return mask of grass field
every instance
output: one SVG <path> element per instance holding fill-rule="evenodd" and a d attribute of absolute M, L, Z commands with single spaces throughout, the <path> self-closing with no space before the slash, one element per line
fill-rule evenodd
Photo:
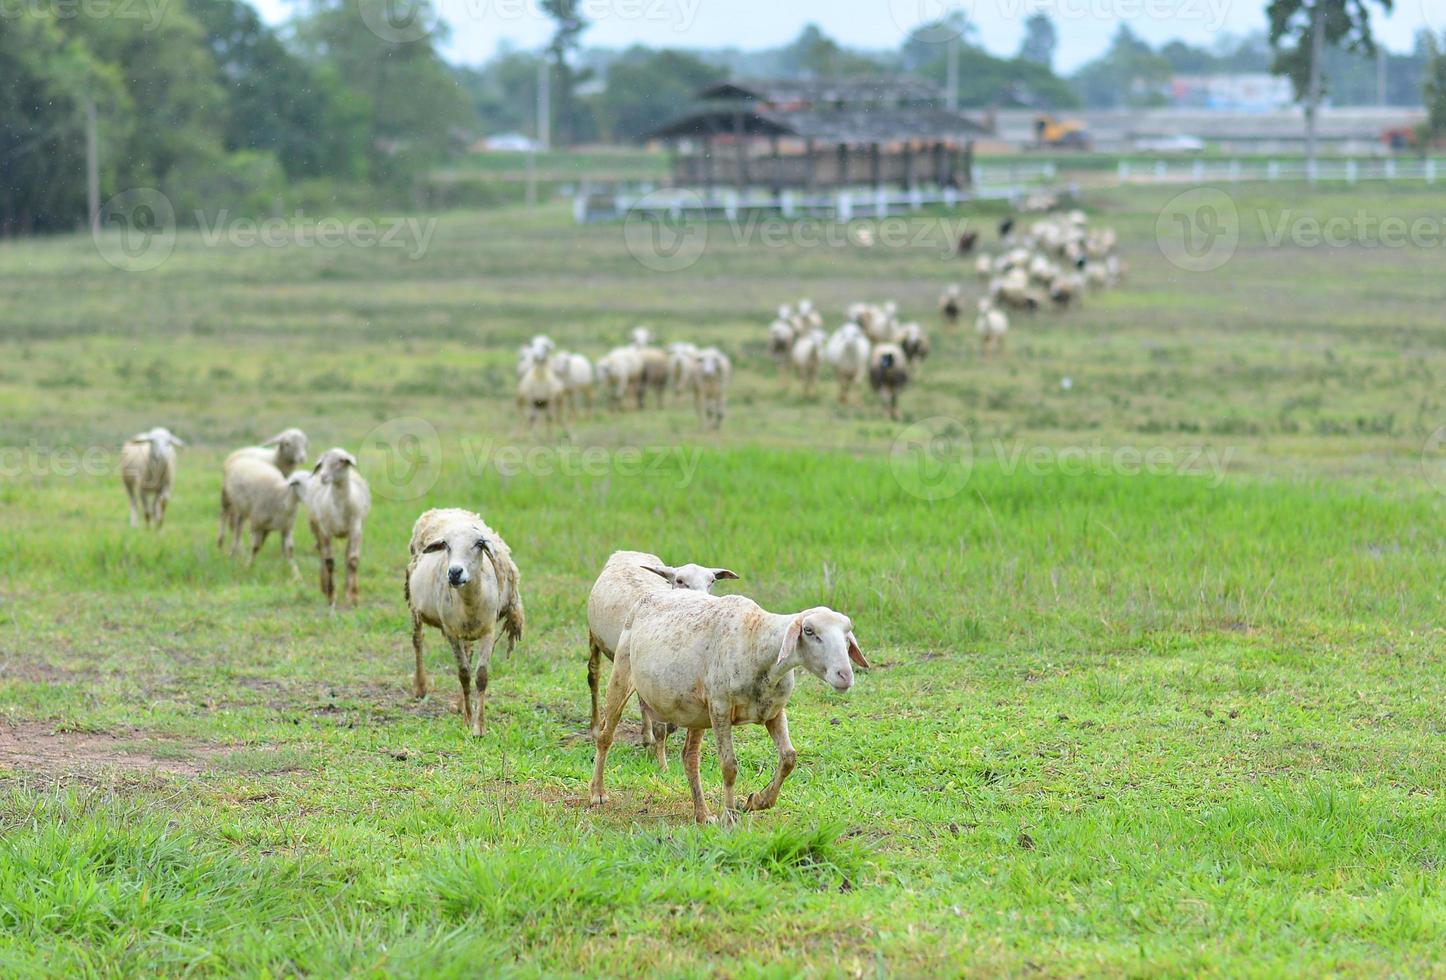
<path fill-rule="evenodd" d="M 1068 315 L 1016 319 L 1007 360 L 981 362 L 970 336 L 941 332 L 932 315 L 941 284 L 970 279 L 935 218 L 912 219 L 909 248 L 768 246 L 761 235 L 713 227 L 700 262 L 675 274 L 650 273 L 629 254 L 620 226 L 573 227 L 561 209 L 444 215 L 416 260 L 405 249 L 212 246 L 184 231 L 166 263 L 144 274 L 111 268 L 88 237 L 0 243 L 0 969 L 5 976 L 645 974 L 1438 974 L 1446 970 L 1446 758 L 1443 754 L 1446 350 L 1440 247 L 1270 245 L 1260 219 L 1362 215 L 1441 221 L 1441 197 L 1418 191 L 1271 195 L 1239 188 L 1243 233 L 1234 258 L 1209 274 L 1176 269 L 1154 243 L 1163 194 L 1099 195 L 1090 211 L 1121 231 L 1130 280 Z M 636 713 L 610 760 L 608 806 L 590 810 L 584 597 L 607 553 L 625 546 L 737 569 L 738 590 L 781 612 L 823 603 L 850 614 L 873 666 L 845 696 L 805 677 L 789 709 L 800 764 L 775 809 L 724 829 L 695 827 L 677 749 L 665 775 L 637 745 Z M 249 570 L 214 549 L 219 462 L 227 451 L 290 424 L 307 429 L 314 448 L 357 446 L 378 498 L 367 532 L 360 608 L 326 614 L 304 519 L 297 532 L 304 582 L 292 581 L 271 542 Z M 494 659 L 486 738 L 469 739 L 452 708 L 451 656 L 429 636 L 433 697 L 410 699 L 410 644 L 401 587 L 410 522 L 428 505 L 477 507 L 509 542 L 522 572 L 529 631 L 513 655 Z M 516 347 L 538 330 L 596 356 L 642 321 L 666 338 L 720 343 L 737 366 L 730 415 L 721 434 L 703 434 L 685 407 L 584 420 L 565 444 L 519 434 L 510 392 Z M 835 320 L 848 301 L 891 298 L 935 329 L 935 351 L 894 424 L 870 401 L 843 407 L 779 384 L 762 336 L 774 306 L 807 295 Z M 126 436 L 159 423 L 189 440 L 165 531 L 131 531 L 113 462 Z M 405 418 L 421 418 L 437 432 L 439 468 L 409 481 L 374 447 Z M 758 789 L 774 765 L 766 732 L 739 732 L 740 789 Z M 952 438 L 943 469 L 905 451 L 920 430 Z M 710 744 L 703 779 L 714 810 L 722 789 Z"/>

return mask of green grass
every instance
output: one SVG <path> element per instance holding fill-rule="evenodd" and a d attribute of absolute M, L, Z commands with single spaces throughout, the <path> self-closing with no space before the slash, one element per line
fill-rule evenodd
<path fill-rule="evenodd" d="M 776 304 L 808 294 L 833 318 L 849 300 L 895 298 L 926 323 L 943 282 L 968 279 L 969 264 L 941 258 L 942 230 L 921 218 L 919 248 L 769 248 L 715 227 L 702 262 L 673 276 L 650 273 L 628 257 L 618 226 L 572 227 L 558 210 L 444 216 L 423 259 L 387 250 L 212 249 L 187 233 L 159 271 L 128 275 L 102 264 L 86 237 L 0 243 L 0 442 L 26 462 L 0 480 L 0 730 L 92 732 L 187 771 L 0 766 L 0 972 L 8 976 L 632 974 L 692 975 L 1097 973 L 1226 975 L 1440 973 L 1446 928 L 1446 762 L 1441 752 L 1445 480 L 1427 439 L 1446 419 L 1438 251 L 1272 248 L 1252 226 L 1223 270 L 1193 275 L 1168 266 L 1152 242 L 1161 193 L 1090 200 L 1126 243 L 1130 282 L 1068 315 L 1016 319 L 1006 362 L 980 362 L 969 337 L 943 334 L 897 426 L 869 403 L 843 407 L 781 387 L 763 350 L 762 327 Z M 740 590 L 781 611 L 825 602 L 850 614 L 873 668 L 843 697 L 805 678 L 789 708 L 800 763 L 775 809 L 725 829 L 696 827 L 676 750 L 666 775 L 629 742 L 610 756 L 608 807 L 589 810 L 584 604 L 591 577 L 618 546 L 734 567 Z M 304 520 L 297 536 L 305 583 L 292 582 L 271 543 L 250 570 L 215 552 L 218 465 L 227 450 L 291 423 L 307 428 L 314 448 L 357 446 L 379 497 L 367 531 L 360 608 L 325 614 Z M 427 638 L 437 694 L 415 703 L 401 581 L 410 522 L 427 505 L 478 507 L 510 544 L 522 570 L 529 631 L 515 653 L 494 660 L 487 737 L 470 740 L 450 706 L 455 681 L 439 637 Z M 539 329 L 595 356 L 640 321 L 671 337 L 720 342 L 738 367 L 723 433 L 704 436 L 684 408 L 585 420 L 562 450 L 517 434 L 510 388 L 515 347 Z M 157 535 L 127 529 L 113 450 L 132 431 L 164 422 L 189 440 L 167 528 Z M 362 435 L 396 416 L 424 416 L 439 432 L 441 475 L 420 499 L 394 499 Z M 1432 215 L 1438 199 L 1424 193 L 1318 192 L 1292 199 L 1242 196 L 1240 213 Z M 971 467 L 939 471 L 890 451 L 905 424 L 938 416 L 972 444 Z M 758 789 L 774 763 L 765 732 L 739 733 L 740 788 Z M 97 452 L 95 473 L 66 477 L 60 447 Z M 716 810 L 721 781 L 709 746 L 703 783 Z M 932 502 L 908 491 L 943 480 L 959 492 Z M 1119 449 L 1163 459 L 1152 472 Z"/>

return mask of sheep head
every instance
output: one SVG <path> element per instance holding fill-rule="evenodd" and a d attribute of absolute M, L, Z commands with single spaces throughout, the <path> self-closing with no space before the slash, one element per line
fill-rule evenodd
<path fill-rule="evenodd" d="M 852 631 L 852 623 L 849 617 L 825 607 L 815 607 L 794 616 L 785 633 L 774 668 L 803 667 L 840 692 L 850 689 L 854 681 L 853 663 L 865 669 L 869 666 Z"/>
<path fill-rule="evenodd" d="M 439 529 L 435 537 L 423 547 L 422 554 L 443 554 L 447 562 L 447 582 L 453 589 L 460 589 L 479 577 L 483 555 L 491 558 L 492 554 L 484 529 L 474 524 L 457 523 Z"/>
<path fill-rule="evenodd" d="M 737 574 L 727 568 L 708 568 L 690 563 L 676 568 L 665 565 L 660 566 L 642 565 L 641 567 L 659 576 L 669 583 L 671 588 L 708 593 L 716 582 L 720 580 L 740 578 Z"/>

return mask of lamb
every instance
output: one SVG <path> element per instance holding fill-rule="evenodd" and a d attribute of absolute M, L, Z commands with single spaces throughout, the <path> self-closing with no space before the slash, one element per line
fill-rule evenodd
<path fill-rule="evenodd" d="M 804 299 L 799 302 L 797 315 L 794 319 L 797 332 L 802 333 L 808 330 L 822 329 L 824 322 L 822 316 L 818 313 L 809 299 Z"/>
<path fill-rule="evenodd" d="M 696 406 L 701 423 L 716 430 L 720 428 L 726 412 L 727 391 L 731 378 L 731 361 L 714 346 L 701 350 L 697 361 L 695 385 Z"/>
<path fill-rule="evenodd" d="M 616 551 L 609 557 L 591 589 L 587 604 L 589 639 L 588 678 L 591 696 L 591 733 L 595 739 L 601 731 L 599 709 L 599 681 L 601 657 L 605 656 L 612 661 L 628 615 L 642 596 L 677 589 L 708 593 L 717 581 L 739 579 L 737 574 L 725 568 L 709 568 L 690 563 L 675 568 L 666 564 L 656 555 L 631 551 Z M 666 764 L 666 750 L 662 743 L 666 736 L 666 726 L 655 724 L 645 699 L 640 699 L 644 745 L 657 745 L 659 763 Z"/>
<path fill-rule="evenodd" d="M 184 442 L 164 427 L 157 427 L 133 437 L 123 445 L 120 457 L 121 476 L 130 504 L 130 527 L 139 527 L 138 505 L 147 527 L 161 528 L 174 481 L 176 462 L 175 447 L 185 447 Z"/>
<path fill-rule="evenodd" d="M 461 690 L 461 712 L 464 724 L 476 738 L 485 734 L 485 705 L 490 661 L 499 630 L 507 638 L 509 653 L 522 636 L 525 623 L 519 572 L 504 541 L 475 513 L 459 509 L 433 509 L 422 514 L 414 524 L 404 593 L 411 615 L 415 666 L 413 693 L 419 699 L 426 696 L 428 684 L 423 664 L 423 627 L 437 628 L 450 643 L 456 663 Z M 477 697 L 473 703 L 472 644 L 478 643 L 475 677 Z"/>
<path fill-rule="evenodd" d="M 306 463 L 308 458 L 308 438 L 302 430 L 295 428 L 288 428 L 255 447 L 249 447 L 238 450 L 229 455 L 223 465 L 223 469 L 228 468 L 233 460 L 245 457 L 259 459 L 268 463 L 277 469 L 285 476 Z"/>
<path fill-rule="evenodd" d="M 870 355 L 869 378 L 871 387 L 881 398 L 888 414 L 891 419 L 898 419 L 898 396 L 910 380 L 907 359 L 903 351 L 897 344 L 887 343 L 875 347 Z"/>
<path fill-rule="evenodd" d="M 987 254 L 982 254 L 975 260 L 975 271 L 976 277 L 982 282 L 987 282 L 993 275 L 995 271 L 995 260 Z"/>
<path fill-rule="evenodd" d="M 1007 317 L 1003 311 L 996 308 L 988 298 L 981 298 L 978 305 L 978 315 L 975 321 L 975 327 L 980 336 L 983 355 L 988 356 L 992 350 L 1002 354 L 1004 351 L 1005 339 L 1009 326 Z"/>
<path fill-rule="evenodd" d="M 221 495 L 222 529 L 217 547 L 222 547 L 227 529 L 232 533 L 231 555 L 238 553 L 243 525 L 250 524 L 251 546 L 247 564 L 251 564 L 270 533 L 280 532 L 283 556 L 299 580 L 300 574 L 294 559 L 293 530 L 297 507 L 303 495 L 307 474 L 299 471 L 285 476 L 274 466 L 257 457 L 240 456 L 231 460 L 224 472 Z"/>
<path fill-rule="evenodd" d="M 961 291 L 959 285 L 950 285 L 945 290 L 940 299 L 940 311 L 946 323 L 950 326 L 956 325 L 962 312 Z"/>
<path fill-rule="evenodd" d="M 835 372 L 839 387 L 838 401 L 846 404 L 852 387 L 864 377 L 868 369 L 870 344 L 862 329 L 856 323 L 846 323 L 829 338 L 825 352 L 826 359 Z"/>
<path fill-rule="evenodd" d="M 901 326 L 898 331 L 896 341 L 904 352 L 909 364 L 917 372 L 930 352 L 930 345 L 927 336 L 917 322 L 911 322 Z"/>
<path fill-rule="evenodd" d="M 645 595 L 632 609 L 618 644 L 606 699 L 602 729 L 596 740 L 595 770 L 590 789 L 590 804 L 600 806 L 608 801 L 604 788 L 605 761 L 625 704 L 635 690 L 657 719 L 688 729 L 683 758 L 693 800 L 695 820 L 701 824 L 713 820 L 704 801 L 699 772 L 703 734 L 711 727 L 718 747 L 724 786 L 722 819 L 730 824 L 736 818 L 734 786 L 738 774 L 732 734 L 734 724 L 763 724 L 777 747 L 779 765 L 767 788 L 744 799 L 743 811 L 763 811 L 775 805 L 782 785 L 796 765 L 796 753 L 790 739 L 785 708 L 795 686 L 794 670 L 802 666 L 841 693 L 854 685 L 853 664 L 868 668 L 847 616 L 822 606 L 787 615 L 771 614 L 743 596 L 712 597 L 676 591 Z"/>
<path fill-rule="evenodd" d="M 574 419 L 581 418 L 581 405 L 585 401 L 588 414 L 592 414 L 594 393 L 594 373 L 592 364 L 583 355 L 567 352 L 559 352 L 552 357 L 550 364 L 553 372 L 564 386 L 562 405 L 564 413 L 570 411 Z"/>
<path fill-rule="evenodd" d="M 620 347 L 612 350 L 597 362 L 598 382 L 615 410 L 621 410 L 631 394 L 641 386 L 643 363 L 639 352 L 631 347 Z"/>
<path fill-rule="evenodd" d="M 562 424 L 565 432 L 565 419 L 561 418 L 566 387 L 553 371 L 547 356 L 539 349 L 535 349 L 529 354 L 530 364 L 527 371 L 517 383 L 517 400 L 526 413 L 528 432 L 532 431 L 539 417 L 544 419 L 549 437 L 555 424 Z"/>
<path fill-rule="evenodd" d="M 668 345 L 668 360 L 669 372 L 668 387 L 672 391 L 675 402 L 681 399 L 685 392 L 693 391 L 696 398 L 697 375 L 700 352 L 696 345 L 686 342 L 679 342 Z"/>
<path fill-rule="evenodd" d="M 780 315 L 768 328 L 768 341 L 770 353 L 778 365 L 781 374 L 786 372 L 792 347 L 797 337 L 797 332 L 791 318 Z"/>
<path fill-rule="evenodd" d="M 343 538 L 347 540 L 345 593 L 346 601 L 354 607 L 359 601 L 358 573 L 364 525 L 371 507 L 371 494 L 367 482 L 357 471 L 357 459 L 343 448 L 333 448 L 322 454 L 304 485 L 303 497 L 307 510 L 310 529 L 321 560 L 320 588 L 332 609 L 336 606 L 333 546 L 334 539 Z"/>
<path fill-rule="evenodd" d="M 811 330 L 800 335 L 794 343 L 790 356 L 795 372 L 803 384 L 804 397 L 813 397 L 825 336 L 822 330 Z"/>

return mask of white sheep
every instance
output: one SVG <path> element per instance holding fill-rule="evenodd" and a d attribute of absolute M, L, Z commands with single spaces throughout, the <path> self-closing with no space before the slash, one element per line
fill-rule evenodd
<path fill-rule="evenodd" d="M 831 335 L 825 348 L 825 359 L 834 370 L 839 386 L 838 402 L 846 403 L 853 386 L 861 381 L 867 373 L 871 346 L 862 329 L 855 323 L 846 323 Z"/>
<path fill-rule="evenodd" d="M 659 348 L 648 346 L 635 347 L 641 362 L 641 371 L 636 392 L 637 406 L 640 411 L 645 407 L 646 393 L 651 390 L 655 394 L 657 407 L 662 408 L 671 373 L 668 355 Z"/>
<path fill-rule="evenodd" d="M 910 379 L 907 359 L 903 351 L 897 344 L 887 343 L 875 346 L 870 355 L 869 378 L 871 387 L 880 397 L 891 419 L 898 419 L 898 396 Z"/>
<path fill-rule="evenodd" d="M 987 254 L 982 254 L 976 258 L 974 267 L 977 278 L 982 282 L 986 282 L 994 275 L 995 269 L 995 260 Z"/>
<path fill-rule="evenodd" d="M 771 614 L 743 596 L 710 597 L 677 590 L 643 596 L 630 614 L 616 649 L 596 751 L 590 801 L 595 807 L 605 803 L 604 776 L 606 758 L 626 701 L 636 689 L 657 720 L 688 729 L 683 755 L 698 824 L 711 821 L 703 796 L 699 771 L 703 735 L 712 728 L 719 752 L 724 788 L 722 819 L 730 823 L 735 817 L 734 785 L 738 772 L 731 731 L 737 724 L 762 724 L 768 729 L 778 751 L 778 768 L 764 791 L 746 796 L 742 810 L 757 811 L 771 808 L 796 762 L 785 710 L 795 686 L 794 669 L 802 667 L 842 693 L 854 683 L 853 664 L 868 668 L 847 616 L 822 606 L 787 615 Z"/>
<path fill-rule="evenodd" d="M 599 683 L 602 656 L 612 660 L 629 613 L 644 595 L 678 589 L 709 593 L 717 581 L 739 578 L 737 574 L 725 568 L 710 568 L 690 563 L 675 567 L 667 565 L 657 555 L 632 551 L 618 551 L 610 555 L 589 593 L 587 608 L 589 652 L 588 676 L 591 698 L 590 732 L 595 738 L 599 733 Z M 666 739 L 666 726 L 655 726 L 645 700 L 641 700 L 644 745 L 653 745 Z M 660 745 L 657 749 L 660 765 L 666 762 L 666 748 Z"/>
<path fill-rule="evenodd" d="M 551 364 L 553 372 L 564 386 L 563 406 L 565 411 L 570 412 L 575 420 L 582 418 L 582 405 L 586 405 L 587 415 L 593 412 L 595 377 L 593 366 L 586 357 L 580 354 L 568 352 L 559 352 L 552 357 Z"/>
<path fill-rule="evenodd" d="M 304 485 L 303 499 L 307 509 L 309 525 L 321 560 L 320 587 L 329 604 L 334 608 L 336 604 L 333 545 L 334 538 L 345 538 L 347 543 L 345 591 L 346 601 L 352 605 L 359 603 L 358 575 L 364 525 L 371 507 L 371 493 L 366 481 L 357 470 L 357 459 L 342 448 L 332 448 L 321 455 Z"/>
<path fill-rule="evenodd" d="M 529 355 L 530 365 L 518 382 L 516 400 L 525 412 L 528 432 L 532 431 L 539 417 L 544 419 L 548 435 L 551 436 L 554 425 L 561 424 L 566 432 L 566 423 L 563 417 L 563 404 L 567 388 L 554 372 L 546 355 L 539 349 L 534 349 Z"/>
<path fill-rule="evenodd" d="M 635 391 L 641 387 L 643 368 L 642 358 L 637 350 L 631 347 L 619 347 L 612 350 L 598 360 L 596 367 L 598 382 L 614 410 L 622 410 Z"/>
<path fill-rule="evenodd" d="M 768 340 L 769 350 L 781 373 L 786 373 L 792 348 L 797 336 L 797 330 L 791 317 L 780 316 L 768 327 Z"/>
<path fill-rule="evenodd" d="M 294 559 L 293 530 L 297 508 L 303 494 L 307 476 L 304 471 L 284 475 L 274 466 L 259 458 L 242 456 L 231 459 L 224 470 L 221 497 L 223 521 L 218 547 L 224 547 L 225 534 L 229 530 L 232 536 L 231 555 L 236 555 L 240 546 L 242 528 L 249 524 L 252 544 L 246 564 L 251 564 L 270 533 L 279 532 L 282 552 L 295 577 L 301 578 Z"/>
<path fill-rule="evenodd" d="M 726 413 L 727 392 L 731 379 L 731 360 L 714 346 L 703 349 L 698 356 L 694 389 L 696 399 L 695 406 L 702 424 L 715 430 L 720 428 Z"/>
<path fill-rule="evenodd" d="M 980 337 L 983 354 L 987 356 L 992 352 L 1004 353 L 1005 340 L 1009 326 L 1007 315 L 995 306 L 988 298 L 980 298 L 978 305 L 978 314 L 975 321 L 975 328 Z"/>
<path fill-rule="evenodd" d="M 121 477 L 130 502 L 130 526 L 139 527 L 141 513 L 147 527 L 162 528 L 173 485 L 176 467 L 175 447 L 184 447 L 185 443 L 163 426 L 135 435 L 123 445 L 120 456 Z"/>
<path fill-rule="evenodd" d="M 459 509 L 427 510 L 414 525 L 404 592 L 412 620 L 415 666 L 413 693 L 418 699 L 426 696 L 428 685 L 423 663 L 423 627 L 437 628 L 452 647 L 461 689 L 461 711 L 464 723 L 475 737 L 485 733 L 485 706 L 489 667 L 500 624 L 511 650 L 523 632 L 525 621 L 518 570 L 504 541 L 477 514 Z M 472 644 L 478 643 L 475 678 L 477 698 L 473 704 Z"/>
<path fill-rule="evenodd" d="M 278 469 L 285 476 L 305 464 L 308 458 L 308 440 L 306 434 L 298 428 L 288 428 L 257 446 L 243 448 L 230 454 L 223 465 L 223 469 L 229 467 L 232 461 L 241 458 L 249 458 L 261 460 Z"/>
<path fill-rule="evenodd" d="M 795 372 L 802 384 L 805 397 L 813 397 L 826 336 L 822 330 L 811 329 L 801 335 L 795 340 L 790 357 Z"/>
<path fill-rule="evenodd" d="M 680 401 L 686 392 L 694 392 L 696 399 L 697 372 L 700 353 L 698 346 L 688 342 L 679 342 L 668 345 L 667 351 L 669 370 L 668 386 L 672 393 L 675 402 Z"/>

